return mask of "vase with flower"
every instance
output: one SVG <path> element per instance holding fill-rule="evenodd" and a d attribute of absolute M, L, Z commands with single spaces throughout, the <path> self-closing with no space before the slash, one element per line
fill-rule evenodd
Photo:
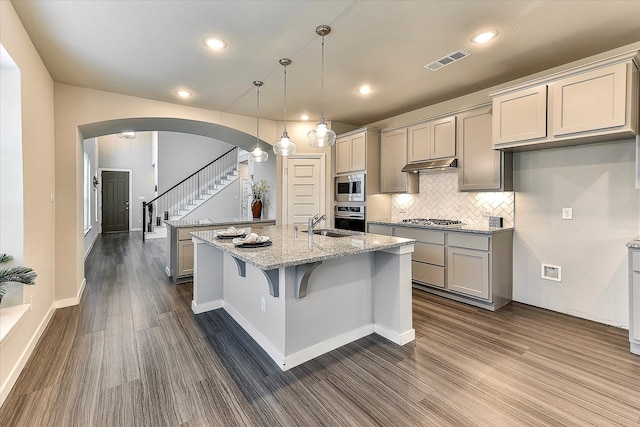
<path fill-rule="evenodd" d="M 263 202 L 269 189 L 267 182 L 263 179 L 255 180 L 253 173 L 250 177 L 251 178 L 250 187 L 252 201 L 251 206 L 252 215 L 254 219 L 260 219 L 262 215 Z"/>

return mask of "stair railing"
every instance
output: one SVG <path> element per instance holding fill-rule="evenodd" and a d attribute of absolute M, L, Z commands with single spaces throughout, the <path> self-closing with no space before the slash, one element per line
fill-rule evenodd
<path fill-rule="evenodd" d="M 160 226 L 162 222 L 187 210 L 212 191 L 230 174 L 237 168 L 238 156 L 238 148 L 235 147 L 196 171 L 153 199 L 147 202 L 142 201 L 143 223 L 143 243 L 145 239 L 145 234 L 152 231 L 154 226 Z"/>

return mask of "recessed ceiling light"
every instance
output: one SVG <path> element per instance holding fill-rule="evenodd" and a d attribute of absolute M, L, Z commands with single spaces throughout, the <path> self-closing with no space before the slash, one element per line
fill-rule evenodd
<path fill-rule="evenodd" d="M 177 90 L 176 93 L 179 96 L 183 98 L 186 98 L 191 96 L 191 93 L 185 90 Z"/>
<path fill-rule="evenodd" d="M 217 38 L 211 37 L 204 40 L 205 44 L 209 47 L 214 50 L 218 50 L 222 49 L 226 47 L 226 43 L 224 40 Z"/>
<path fill-rule="evenodd" d="M 365 95 L 371 93 L 372 91 L 371 87 L 367 85 L 364 85 L 358 89 L 358 93 Z"/>
<path fill-rule="evenodd" d="M 300 116 L 300 119 L 306 121 L 307 119 L 308 121 L 310 117 L 308 116 L 310 115 L 304 114 Z"/>
<path fill-rule="evenodd" d="M 494 38 L 497 34 L 497 32 L 495 31 L 487 31 L 479 34 L 475 36 L 472 40 L 477 43 L 485 43 L 489 41 Z"/>

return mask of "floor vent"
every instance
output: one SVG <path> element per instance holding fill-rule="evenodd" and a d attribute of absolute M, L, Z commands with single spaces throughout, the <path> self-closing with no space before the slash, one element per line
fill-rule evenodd
<path fill-rule="evenodd" d="M 460 60 L 470 55 L 471 54 L 462 50 L 458 50 L 453 52 L 429 64 L 424 66 L 426 68 L 430 70 L 435 71 L 443 67 L 452 63 Z"/>

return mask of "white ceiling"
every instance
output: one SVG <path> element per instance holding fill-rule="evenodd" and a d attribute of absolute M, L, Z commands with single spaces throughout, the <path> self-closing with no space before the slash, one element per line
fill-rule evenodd
<path fill-rule="evenodd" d="M 640 40 L 640 0 L 614 1 L 340 1 L 195 1 L 11 0 L 52 77 L 57 82 L 255 117 L 256 103 L 254 80 L 263 80 L 260 117 L 283 120 L 283 73 L 278 61 L 284 56 L 293 59 L 287 74 L 287 120 L 296 120 L 304 112 L 317 121 L 320 108 L 320 82 L 321 38 L 315 34 L 316 25 L 329 24 L 333 31 L 326 37 L 325 118 L 359 126 L 488 87 Z M 423 66 L 460 48 L 472 55 L 435 72 Z M 498 38 L 484 46 L 472 43 L 471 36 L 485 29 L 498 30 Z M 223 52 L 212 52 L 202 43 L 206 37 L 215 35 L 227 40 L 228 46 Z M 370 84 L 375 92 L 364 98 L 355 91 L 363 83 Z M 184 88 L 195 94 L 187 100 L 178 99 L 173 91 Z"/>

